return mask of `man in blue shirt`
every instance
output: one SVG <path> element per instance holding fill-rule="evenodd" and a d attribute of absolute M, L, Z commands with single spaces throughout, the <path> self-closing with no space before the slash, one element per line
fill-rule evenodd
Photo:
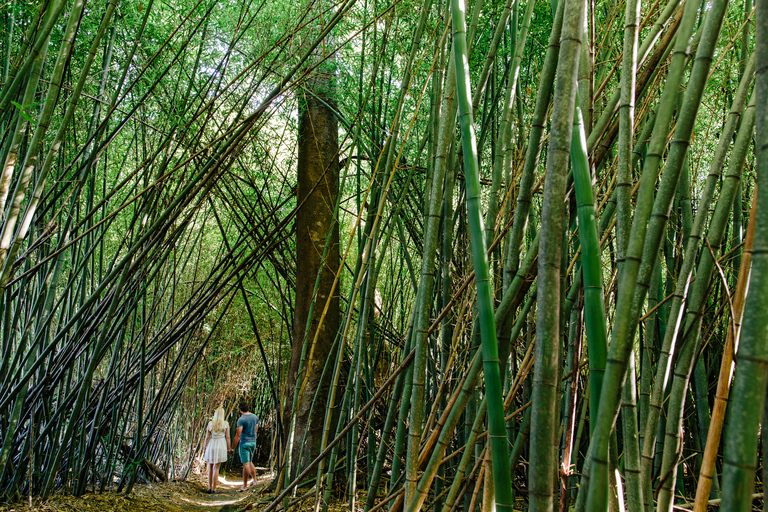
<path fill-rule="evenodd" d="M 257 417 L 249 411 L 249 407 L 246 401 L 240 401 L 239 408 L 241 415 L 237 422 L 237 428 L 235 437 L 232 447 L 239 446 L 239 453 L 241 461 L 243 465 L 242 475 L 243 479 L 243 485 L 237 492 L 242 492 L 248 489 L 248 479 L 249 475 L 254 479 L 253 485 L 255 485 L 256 475 L 255 468 L 252 462 L 256 446 L 256 436 L 259 422 Z"/>

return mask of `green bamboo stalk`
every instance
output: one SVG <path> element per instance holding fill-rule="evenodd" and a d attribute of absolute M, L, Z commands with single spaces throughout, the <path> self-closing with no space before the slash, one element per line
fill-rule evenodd
<path fill-rule="evenodd" d="M 589 22 L 586 12 L 589 8 L 585 3 L 585 14 L 582 24 L 583 41 L 579 53 L 579 68 L 577 78 L 578 95 L 577 106 L 581 106 L 583 119 L 585 126 L 585 130 L 590 130 L 592 123 L 592 115 L 594 108 L 593 95 L 594 89 L 594 49 L 593 47 L 594 41 L 590 36 Z"/>
<path fill-rule="evenodd" d="M 672 0 L 666 5 L 650 28 L 637 53 L 637 66 L 638 68 L 644 64 L 649 56 L 652 49 L 658 40 L 664 29 L 667 28 L 680 3 L 680 0 Z M 600 142 L 608 127 L 622 98 L 622 89 L 616 90 L 608 101 L 606 107 L 595 122 L 588 139 L 588 146 L 590 153 L 593 152 Z M 621 65 L 624 66 L 624 60 Z"/>
<path fill-rule="evenodd" d="M 595 220 L 595 211 L 586 143 L 586 136 L 580 108 L 576 107 L 574 115 L 573 134 L 571 141 L 571 162 L 575 188 L 579 222 L 579 235 L 582 254 L 582 271 L 584 287 L 584 320 L 588 343 L 589 379 L 590 397 L 600 397 L 607 356 L 607 341 L 603 299 L 601 252 Z M 590 404 L 590 426 L 597 423 L 598 402 L 596 398 L 592 398 Z"/>
<path fill-rule="evenodd" d="M 372 304 L 374 300 L 375 285 L 378 276 L 376 272 L 369 272 L 366 284 L 366 293 L 361 296 L 361 315 L 358 322 L 358 331 L 356 346 L 357 356 L 356 367 L 354 373 L 350 372 L 350 376 L 355 375 L 354 396 L 349 412 L 353 415 L 359 407 L 362 396 L 363 379 L 361 375 L 366 348 L 365 331 L 368 327 L 372 336 L 373 332 L 372 313 Z M 349 486 L 348 493 L 351 510 L 355 509 L 356 500 L 357 472 L 357 456 L 359 445 L 359 430 L 356 424 L 350 433 L 351 441 L 351 448 L 348 452 L 347 465 Z M 375 265 L 375 254 L 373 252 L 371 266 Z M 333 474 L 331 463 L 329 473 Z M 342 416 L 347 417 L 346 410 Z M 390 226 L 389 233 L 394 226 Z"/>
<path fill-rule="evenodd" d="M 439 435 L 418 486 L 418 493 L 416 497 L 409 505 L 408 510 L 412 512 L 419 510 L 428 494 L 431 482 L 437 473 L 445 453 L 450 443 L 463 412 L 467 409 L 466 416 L 471 416 L 468 404 L 476 385 L 481 367 L 481 361 L 476 355 L 466 374 L 461 389 L 444 421 L 441 420 L 439 427 Z M 536 294 L 535 289 L 526 301 L 511 333 L 511 338 L 517 338 L 522 328 L 524 321 L 535 299 Z M 465 453 L 462 459 L 465 468 L 473 454 L 474 442 L 469 438 L 465 444 Z M 486 406 L 481 404 L 474 414 L 473 426 L 485 416 Z M 501 310 L 497 310 L 494 317 L 497 326 L 504 314 Z M 454 482 L 457 488 L 450 491 L 455 499 L 459 484 Z M 451 504 L 445 506 L 450 508 Z M 464 457 L 468 458 L 464 462 Z"/>
<path fill-rule="evenodd" d="M 480 197 L 479 169 L 473 122 L 468 63 L 468 53 L 466 37 L 465 8 L 461 0 L 452 0 L 451 9 L 453 28 L 453 49 L 456 71 L 456 88 L 463 147 L 468 220 L 471 236 L 471 247 L 476 278 L 478 315 L 482 343 L 483 361 L 488 409 L 489 437 L 492 454 L 496 505 L 498 509 L 511 512 L 514 504 L 510 475 L 503 402 L 503 390 L 500 375 L 492 293 L 489 269 L 483 237 Z"/>
<path fill-rule="evenodd" d="M 442 292 L 440 297 L 441 309 L 447 308 L 452 299 L 453 291 L 453 275 L 451 264 L 454 257 L 454 192 L 456 173 L 455 165 L 451 165 L 446 171 L 444 189 L 449 192 L 443 198 L 442 220 L 441 273 Z M 454 334 L 454 326 L 450 318 L 447 314 L 443 319 L 440 334 L 440 370 L 443 375 L 447 375 L 451 353 Z M 446 62 L 451 61 L 447 44 L 440 44 L 440 67 L 433 75 L 433 87 L 436 91 L 435 98 L 435 110 L 439 109 L 442 104 L 442 92 L 444 85 L 443 79 Z M 437 497 L 433 506 L 433 510 L 441 510 L 443 506 L 443 490 L 446 467 L 440 466 L 434 485 L 434 493 Z M 438 410 L 444 410 L 446 406 L 446 395 L 441 395 Z M 432 127 L 437 131 L 439 124 L 435 123 Z M 431 159 L 434 163 L 435 154 L 431 153 Z M 455 162 L 455 158 L 451 154 L 450 161 Z M 456 146 L 452 144 L 452 153 Z M 430 148 L 436 149 L 436 144 Z"/>
<path fill-rule="evenodd" d="M 348 425 L 331 441 L 326 449 L 322 452 L 308 465 L 306 469 L 291 482 L 286 487 L 264 510 L 264 512 L 270 512 L 278 507 L 282 501 L 292 490 L 297 485 L 304 480 L 309 473 L 314 470 L 318 462 L 323 458 L 327 457 L 329 452 L 352 428 L 352 424 L 360 420 L 363 416 L 382 396 L 388 387 L 395 381 L 397 377 L 406 367 L 412 364 L 414 352 L 412 352 L 405 357 L 400 365 L 380 388 L 372 397 L 361 409 L 355 417 L 351 419 Z"/>
<path fill-rule="evenodd" d="M 661 260 L 656 261 L 654 273 L 650 285 L 648 303 L 648 307 L 652 312 L 646 319 L 644 323 L 644 332 L 643 343 L 640 348 L 640 389 L 638 402 L 639 408 L 639 420 L 638 439 L 640 450 L 644 445 L 644 429 L 649 413 L 651 391 L 653 386 L 652 379 L 653 362 L 657 357 L 657 341 L 658 315 L 656 308 L 661 298 L 661 279 L 662 269 Z"/>
<path fill-rule="evenodd" d="M 709 12 L 701 31 L 702 36 L 678 121 L 669 157 L 665 164 L 653 209 L 653 217 L 648 226 L 647 235 L 644 245 L 642 263 L 639 270 L 631 318 L 636 318 L 651 279 L 655 260 L 678 183 L 688 147 L 690 142 L 704 87 L 707 80 L 714 51 L 722 24 L 727 2 L 716 2 Z M 627 340 L 631 338 L 635 326 L 629 325 Z M 643 471 L 642 477 L 647 488 L 648 472 Z M 666 95 L 670 84 L 668 80 L 664 93 Z M 652 162 L 657 160 L 651 151 Z M 671 96 L 671 89 L 667 99 Z"/>
<path fill-rule="evenodd" d="M 586 144 L 586 138 L 583 120 L 581 116 L 581 109 L 577 106 L 575 110 L 571 143 L 571 162 L 576 196 L 579 225 L 579 236 L 582 254 L 582 271 L 584 287 L 584 319 L 588 343 L 590 396 L 599 397 L 601 389 L 607 354 L 607 342 L 603 298 L 601 254 L 595 219 L 595 210 Z M 597 402 L 590 402 L 590 423 L 596 422 Z"/>
<path fill-rule="evenodd" d="M 29 388 L 25 385 L 24 387 L 17 397 L 11 414 L 6 427 L 6 433 L 0 453 L 0 479 L 3 479 L 7 465 L 12 445 L 22 410 L 23 405 Z"/>
<path fill-rule="evenodd" d="M 393 488 L 401 478 L 403 469 L 402 457 L 403 453 L 406 448 L 407 438 L 407 420 L 412 394 L 413 371 L 412 366 L 406 372 L 404 387 L 397 418 L 397 429 L 395 438 L 393 459 L 390 477 L 390 488 Z"/>
<path fill-rule="evenodd" d="M 355 284 L 347 301 L 348 309 L 345 314 L 340 335 L 336 339 L 330 353 L 338 353 L 333 368 L 331 388 L 326 404 L 327 410 L 325 415 L 320 450 L 324 450 L 330 436 L 333 417 L 337 414 L 338 404 L 341 403 L 342 412 L 338 414 L 338 422 L 341 423 L 346 415 L 345 407 L 348 402 L 353 372 L 349 373 L 342 400 L 338 400 L 336 394 L 339 388 L 339 382 L 346 340 L 354 308 L 352 306 L 361 287 L 371 272 L 370 268 L 373 263 L 373 252 L 367 249 L 375 243 L 374 236 L 370 231 L 375 223 L 370 221 L 366 227 L 367 244 L 363 252 L 359 255 L 353 275 Z M 290 442 L 287 448 L 288 469 L 285 473 L 285 483 L 289 482 L 291 477 L 290 462 L 294 450 Z M 332 244 L 331 230 L 326 236 L 323 254 L 321 261 L 325 260 Z M 309 338 L 305 335 L 298 374 L 301 374 Z M 337 450 L 333 450 L 329 459 L 331 469 L 327 474 L 327 478 L 331 479 L 334 473 L 332 469 L 334 465 Z M 355 335 L 353 365 L 359 354 L 359 335 Z M 293 399 L 294 408 L 298 407 L 300 395 L 300 387 L 296 386 Z M 337 218 L 341 202 L 341 195 L 339 195 L 334 206 L 334 217 Z M 318 478 L 325 474 L 324 467 L 325 461 L 321 460 L 318 466 Z M 324 376 L 329 367 L 329 363 L 334 358 L 329 358 L 324 365 L 323 372 L 320 382 L 324 381 Z M 318 272 L 314 286 L 313 296 L 316 292 L 320 281 L 321 271 Z M 307 318 L 312 317 L 316 301 L 312 301 Z M 311 409 L 316 406 L 318 392 L 312 400 Z M 345 172 L 342 182 L 341 189 L 343 190 L 348 174 Z M 299 452 L 299 460 L 303 458 L 303 442 Z M 291 416 L 292 429 L 295 415 L 295 410 Z M 371 184 L 370 190 L 376 186 L 375 179 Z M 342 344 L 339 349 L 334 348 L 336 344 Z M 358 323 L 358 332 L 362 327 Z M 366 302 L 361 298 L 364 307 Z M 316 498 L 320 499 L 319 492 Z M 329 487 L 325 492 L 330 492 Z"/>
<path fill-rule="evenodd" d="M 483 67 L 473 97 L 473 115 L 477 115 L 477 110 L 483 94 L 486 90 L 487 83 L 495 62 L 499 45 L 506 30 L 512 9 L 513 2 L 515 11 L 519 6 L 519 2 L 507 0 L 496 23 L 493 37 L 487 49 L 483 48 L 485 52 L 485 57 Z M 468 44 L 470 51 L 474 51 L 473 44 L 473 35 L 476 29 L 480 12 L 483 3 L 481 0 L 477 7 L 473 7 L 473 24 L 471 28 L 468 40 Z M 516 77 L 510 76 L 510 80 L 516 80 Z M 513 63 L 511 69 L 515 69 Z M 510 75 L 515 74 L 511 70 Z M 512 30 L 516 30 L 515 26 Z"/>
<path fill-rule="evenodd" d="M 636 375 L 634 351 L 630 358 L 628 372 L 623 393 L 621 414 L 622 418 L 624 455 L 623 463 L 626 482 L 627 510 L 640 512 L 643 508 L 642 487 L 640 477 L 640 455 L 638 439 Z"/>
<path fill-rule="evenodd" d="M 750 220 L 745 238 L 744 257 L 740 268 L 736 287 L 734 293 L 732 319 L 727 332 L 720 365 L 720 369 L 709 428 L 706 437 L 706 443 L 703 453 L 701 466 L 696 491 L 696 497 L 693 511 L 698 512 L 706 512 L 711 489 L 716 478 L 716 461 L 723 431 L 726 409 L 729 397 L 733 363 L 734 342 L 738 339 L 741 327 L 745 296 L 747 291 L 755 229 L 754 214 L 758 202 L 753 201 L 750 214 Z"/>
<path fill-rule="evenodd" d="M 373 333 L 373 326 L 367 324 L 371 320 L 368 309 L 372 307 L 374 293 L 383 262 L 383 258 L 376 266 L 375 257 L 375 252 L 370 250 L 372 262 L 368 265 L 374 266 L 374 272 L 368 272 L 365 284 L 366 288 L 365 301 L 361 295 L 360 317 L 356 345 L 362 346 L 364 342 L 363 337 L 364 331 L 367 327 Z M 359 404 L 362 380 L 359 376 L 361 362 L 364 354 L 359 354 L 357 361 L 358 369 L 355 374 L 359 377 L 355 379 L 355 398 L 350 414 L 354 414 Z M 415 168 L 410 172 L 402 193 L 398 199 L 391 215 L 396 218 L 400 216 L 400 206 L 411 182 Z M 426 3 L 423 7 L 422 14 L 416 29 L 414 38 L 417 42 L 421 37 L 429 10 L 430 3 Z M 380 249 L 382 253 L 386 252 L 394 226 L 393 222 L 388 228 L 385 239 Z M 350 507 L 354 506 L 355 497 L 356 469 L 350 483 Z M 351 431 L 352 445 L 350 453 L 357 453 L 358 437 L 356 425 Z M 323 511 L 327 505 L 333 472 L 329 472 L 328 477 L 329 481 L 326 490 L 326 498 L 323 504 Z M 378 230 L 370 235 L 371 240 L 371 246 L 374 247 L 378 236 Z M 369 225 L 374 224 L 373 222 L 367 222 L 366 231 Z M 396 166 L 399 159 L 399 154 L 395 161 Z M 415 53 L 415 48 L 412 52 L 412 60 Z M 331 457 L 332 461 L 336 452 Z M 404 93 L 400 93 L 403 98 Z M 342 413 L 342 417 L 347 415 Z M 340 430 L 341 426 L 336 429 Z"/>
<path fill-rule="evenodd" d="M 563 424 L 562 445 L 560 459 L 563 468 L 570 468 L 575 466 L 574 461 L 577 457 L 574 451 L 574 439 L 577 424 L 576 411 L 578 407 L 578 393 L 580 373 L 578 369 L 582 356 L 583 332 L 581 320 L 583 307 L 573 307 L 578 299 L 583 306 L 583 296 L 581 286 L 572 285 L 566 297 L 563 318 L 567 314 L 569 318 L 567 340 L 567 349 L 564 366 L 564 371 L 568 372 L 563 381 Z M 570 486 L 573 482 L 570 474 L 571 470 L 565 469 L 559 472 L 560 484 L 560 508 L 567 510 L 570 504 Z M 574 272 L 577 276 L 581 271 L 580 259 L 574 268 Z"/>
<path fill-rule="evenodd" d="M 419 479 L 418 470 L 419 447 L 423 431 L 427 356 L 426 351 L 430 309 L 435 279 L 435 260 L 440 224 L 440 212 L 443 202 L 445 175 L 450 164 L 449 155 L 454 153 L 450 150 L 457 106 L 454 98 L 456 69 L 455 62 L 451 59 L 446 73 L 435 157 L 434 173 L 430 176 L 431 185 L 426 223 L 424 231 L 424 245 L 421 274 L 414 316 L 415 356 L 411 389 L 410 423 L 408 429 L 404 502 L 409 504 L 416 494 Z M 395 448 L 401 447 L 400 427 Z M 398 477 L 393 470 L 391 477 L 393 481 Z M 474 8 L 480 10 L 482 2 L 478 2 Z M 472 20 L 475 24 L 479 18 L 479 14 Z M 402 412 L 407 413 L 409 408 L 405 407 Z M 400 453 L 396 450 L 395 457 L 399 457 Z"/>
<path fill-rule="evenodd" d="M 482 359 L 476 354 L 468 370 L 458 394 L 447 415 L 443 424 L 438 426 L 439 430 L 439 438 L 422 475 L 417 488 L 417 494 L 409 504 L 407 510 L 411 512 L 420 510 L 429 492 L 432 481 L 436 474 L 446 450 L 454 434 L 455 429 L 475 389 L 482 365 Z M 468 451 L 472 452 L 472 445 L 467 443 Z M 485 415 L 484 408 L 483 412 L 478 414 Z"/>
<path fill-rule="evenodd" d="M 418 482 L 418 467 L 419 445 L 423 432 L 426 365 L 427 331 L 429 324 L 429 308 L 431 304 L 435 278 L 434 267 L 439 232 L 440 214 L 443 199 L 446 164 L 445 156 L 449 137 L 448 131 L 453 125 L 456 108 L 453 102 L 449 102 L 443 108 L 435 169 L 429 203 L 429 212 L 425 228 L 421 275 L 414 315 L 415 354 L 411 394 L 410 419 L 408 435 L 406 462 L 406 492 L 405 499 L 408 503 L 415 495 Z M 446 94 L 452 93 L 453 88 L 448 81 L 455 73 L 455 67 L 450 66 L 446 78 Z"/>
<path fill-rule="evenodd" d="M 393 399 L 390 404 L 384 429 L 372 473 L 368 483 L 368 493 L 364 509 L 368 510 L 372 507 L 376 497 L 376 493 L 384 467 L 384 461 L 388 447 L 392 427 L 396 419 L 395 414 L 398 401 Z M 399 377 L 395 385 L 395 390 L 393 396 L 401 397 L 402 415 L 408 411 L 407 406 L 410 402 L 410 395 L 411 373 L 406 372 Z M 415 166 L 409 174 L 408 178 L 392 214 L 402 235 L 402 223 L 400 222 L 401 204 L 406 195 L 415 172 Z M 404 353 L 409 352 L 413 337 L 413 325 L 411 324 L 406 339 Z M 392 227 L 387 231 L 387 236 L 382 246 L 383 253 L 391 240 Z M 383 258 L 375 270 L 375 282 L 378 278 L 383 263 Z M 392 475 L 400 472 L 395 467 L 395 462 L 399 462 L 399 457 L 394 457 Z M 407 390 L 403 394 L 404 380 L 408 379 Z M 398 432 L 400 432 L 400 424 L 404 429 L 405 423 L 403 422 L 398 425 Z M 409 262 L 407 254 L 405 259 Z M 413 276 L 411 280 L 415 283 Z M 401 435 L 405 434 L 403 429 Z"/>
<path fill-rule="evenodd" d="M 76 424 L 80 419 L 80 415 L 86 394 L 90 391 L 92 378 L 100 359 L 97 355 L 105 345 L 108 329 L 104 328 L 94 348 L 94 353 L 89 362 L 83 378 L 84 384 L 80 386 L 74 406 L 62 439 L 70 439 Z M 51 462 L 47 469 L 41 495 L 45 499 L 52 493 L 54 483 L 64 451 L 68 448 L 68 444 L 62 444 L 56 449 Z M 119 302 L 120 292 L 127 279 L 129 266 L 124 265 L 121 276 L 110 301 L 109 312 L 107 316 L 108 320 L 112 318 Z"/>
<path fill-rule="evenodd" d="M 474 454 L 473 448 L 475 444 L 477 437 L 481 432 L 485 415 L 487 402 L 484 397 L 479 407 L 472 428 L 467 437 L 464 450 L 446 499 L 444 506 L 441 510 L 444 512 L 448 512 L 453 509 L 470 460 Z"/>
<path fill-rule="evenodd" d="M 384 467 L 384 462 L 388 448 L 388 442 L 391 435 L 391 431 L 397 418 L 398 409 L 397 404 L 401 402 L 408 403 L 410 396 L 406 397 L 403 393 L 403 389 L 406 379 L 406 373 L 400 373 L 393 389 L 393 397 L 402 397 L 400 402 L 396 399 L 391 400 L 385 422 L 382 431 L 383 437 L 378 449 L 375 466 L 368 487 L 368 493 L 364 510 L 367 512 L 371 509 L 377 496 L 377 492 L 379 484 Z M 409 334 L 403 353 L 405 354 L 410 351 L 410 341 L 413 337 Z"/>
<path fill-rule="evenodd" d="M 14 2 L 10 2 L 6 14 L 8 20 L 6 32 L 7 35 L 5 43 L 5 55 L 3 59 L 3 74 L 4 78 L 2 82 L 7 83 L 9 79 L 10 67 L 15 21 Z"/>
<path fill-rule="evenodd" d="M 617 250 L 617 261 L 620 273 L 625 257 L 631 223 L 630 212 L 630 201 L 632 182 L 632 166 L 633 132 L 635 101 L 635 92 L 637 63 L 639 19 L 641 4 L 641 0 L 629 0 L 626 5 L 624 34 L 619 113 L 620 113 L 619 126 L 618 155 L 616 192 L 617 196 L 617 217 L 616 228 Z"/>
<path fill-rule="evenodd" d="M 582 1 L 565 4 L 553 104 L 542 219 L 538 290 L 539 308 L 537 313 L 536 346 L 532 400 L 531 429 L 531 448 L 529 478 L 529 506 L 532 511 L 550 511 L 553 506 L 554 477 L 556 473 L 558 435 L 552 426 L 557 424 L 560 354 L 559 340 L 561 331 L 560 295 L 561 281 L 560 271 L 562 255 L 563 225 L 565 218 L 563 199 L 566 191 L 567 162 L 571 147 L 572 126 L 577 88 L 578 57 L 583 31 L 585 5 Z"/>

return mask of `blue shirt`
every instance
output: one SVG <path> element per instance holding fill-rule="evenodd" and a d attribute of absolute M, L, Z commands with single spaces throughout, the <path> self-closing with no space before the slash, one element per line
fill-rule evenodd
<path fill-rule="evenodd" d="M 259 423 L 258 419 L 253 413 L 246 413 L 239 418 L 237 422 L 237 426 L 242 428 L 239 443 L 256 442 L 256 428 Z"/>

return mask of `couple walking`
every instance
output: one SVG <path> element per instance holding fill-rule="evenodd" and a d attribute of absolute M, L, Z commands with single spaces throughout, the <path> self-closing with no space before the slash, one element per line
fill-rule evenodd
<path fill-rule="evenodd" d="M 237 428 L 234 441 L 230 446 L 230 431 L 228 422 L 224 420 L 225 416 L 224 409 L 220 407 L 215 410 L 212 420 L 208 423 L 205 444 L 204 459 L 208 467 L 208 494 L 215 493 L 218 481 L 220 464 L 228 459 L 228 454 L 234 453 L 234 447 L 238 447 L 239 454 L 243 467 L 242 473 L 243 485 L 237 492 L 247 491 L 249 475 L 253 478 L 255 486 L 256 475 L 255 468 L 252 462 L 256 446 L 256 436 L 259 422 L 257 417 L 250 412 L 247 402 L 241 400 L 239 407 L 241 415 L 237 421 Z"/>

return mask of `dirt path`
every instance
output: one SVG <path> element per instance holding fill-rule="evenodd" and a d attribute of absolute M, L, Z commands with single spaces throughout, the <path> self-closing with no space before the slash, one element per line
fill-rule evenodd
<path fill-rule="evenodd" d="M 21 503 L 10 505 L 0 505 L 0 512 L 190 512 L 232 512 L 244 510 L 248 504 L 261 501 L 261 493 L 271 481 L 273 476 L 267 472 L 259 476 L 255 485 L 249 491 L 240 493 L 236 490 L 243 486 L 239 475 L 229 474 L 220 476 L 216 494 L 206 494 L 207 482 L 200 476 L 194 476 L 190 480 L 148 485 L 137 485 L 129 496 L 112 492 L 101 494 L 87 494 L 78 498 L 71 496 L 55 496 L 43 503 L 33 498 L 31 506 L 28 497 Z"/>

